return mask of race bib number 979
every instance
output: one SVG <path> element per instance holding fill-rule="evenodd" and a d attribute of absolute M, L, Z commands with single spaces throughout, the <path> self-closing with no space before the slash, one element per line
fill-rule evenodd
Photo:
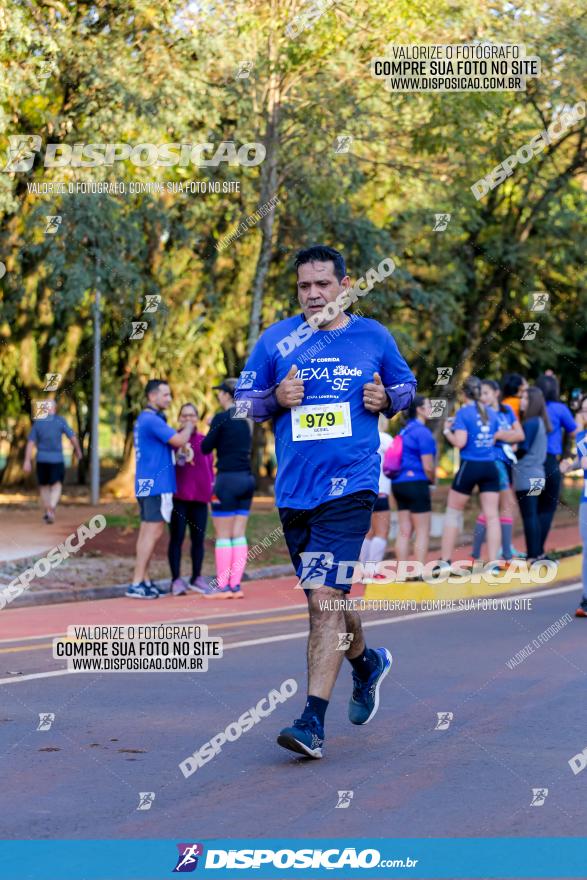
<path fill-rule="evenodd" d="M 350 406 L 348 402 L 330 404 L 293 407 L 291 411 L 292 425 L 292 440 L 297 441 L 325 439 L 331 439 L 352 436 L 352 427 L 350 413 Z"/>

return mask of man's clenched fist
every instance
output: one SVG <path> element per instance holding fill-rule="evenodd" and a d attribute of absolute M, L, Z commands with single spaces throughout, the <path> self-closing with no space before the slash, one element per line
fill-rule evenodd
<path fill-rule="evenodd" d="M 289 374 L 278 384 L 276 391 L 276 397 L 278 402 L 282 407 L 289 408 L 301 405 L 304 395 L 304 382 L 300 379 L 296 379 L 297 368 L 295 364 L 290 367 Z"/>
<path fill-rule="evenodd" d="M 363 387 L 363 402 L 366 409 L 371 412 L 377 413 L 389 406 L 389 399 L 386 392 L 379 374 L 376 371 L 373 376 L 373 383 L 366 383 Z"/>

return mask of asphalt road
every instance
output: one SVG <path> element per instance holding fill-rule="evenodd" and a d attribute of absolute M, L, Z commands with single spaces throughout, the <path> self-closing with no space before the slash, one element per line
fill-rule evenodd
<path fill-rule="evenodd" d="M 251 601 L 233 605 L 166 599 L 146 604 L 124 600 L 2 612 L 0 648 L 0 747 L 3 780 L 0 811 L 4 838 L 72 838 L 353 837 L 584 836 L 587 772 L 574 775 L 567 761 L 586 747 L 587 621 L 573 619 L 512 670 L 506 662 L 556 621 L 575 608 L 579 587 L 557 587 L 534 595 L 530 610 L 399 614 L 369 612 L 363 615 L 369 644 L 389 646 L 395 661 L 382 689 L 380 712 L 366 728 L 352 727 L 345 714 L 352 683 L 349 664 L 344 664 L 327 715 L 325 757 L 321 762 L 297 758 L 275 744 L 277 731 L 301 713 L 305 688 L 305 613 L 302 594 L 291 590 L 292 578 L 278 582 L 271 603 L 251 592 Z M 205 613 L 213 635 L 224 637 L 225 654 L 204 672 L 61 674 L 64 662 L 52 659 L 50 635 L 60 633 L 72 622 L 202 620 Z M 286 680 L 296 679 L 299 691 L 186 779 L 177 765 Z M 139 792 L 155 792 L 151 809 L 138 811 Z M 36 730 L 42 712 L 56 714 L 50 731 Z M 543 806 L 531 806 L 533 788 L 549 788 Z M 439 711 L 453 714 L 448 729 L 436 730 Z M 337 808 L 338 791 L 353 791 L 348 808 Z"/>

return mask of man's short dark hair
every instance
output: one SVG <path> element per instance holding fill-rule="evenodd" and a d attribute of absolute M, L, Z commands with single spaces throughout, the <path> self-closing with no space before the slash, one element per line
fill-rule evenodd
<path fill-rule="evenodd" d="M 159 387 L 164 384 L 166 385 L 170 384 L 164 379 L 150 379 L 147 383 L 145 387 L 145 396 L 148 398 L 151 393 L 158 390 Z"/>
<path fill-rule="evenodd" d="M 332 261 L 334 266 L 334 272 L 336 277 L 339 282 L 346 276 L 346 268 L 343 256 L 336 250 L 328 246 L 322 245 L 314 245 L 308 248 L 300 250 L 296 255 L 294 265 L 297 273 L 299 266 L 305 264 L 316 261 L 323 262 Z"/>

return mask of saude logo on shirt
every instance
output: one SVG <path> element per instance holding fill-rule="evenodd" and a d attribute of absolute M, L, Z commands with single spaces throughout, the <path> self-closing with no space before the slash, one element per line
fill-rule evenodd
<path fill-rule="evenodd" d="M 474 441 L 477 448 L 487 448 L 493 446 L 493 434 L 488 424 L 483 424 L 481 420 L 477 419 L 478 433 Z"/>

